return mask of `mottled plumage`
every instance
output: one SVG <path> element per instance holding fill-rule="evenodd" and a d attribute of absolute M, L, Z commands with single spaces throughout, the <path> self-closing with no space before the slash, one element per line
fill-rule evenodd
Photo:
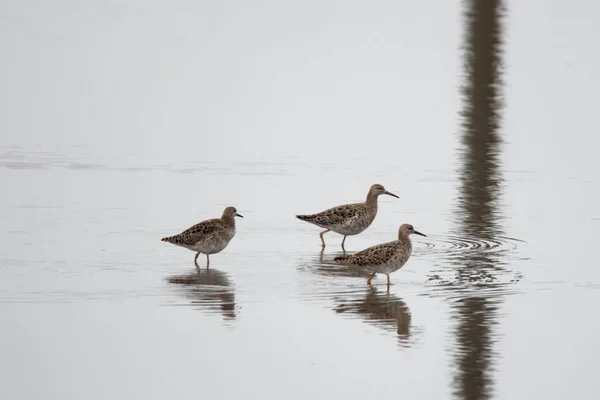
<path fill-rule="evenodd" d="M 207 258 L 207 269 L 209 265 L 209 255 L 217 253 L 223 250 L 235 235 L 236 231 L 235 224 L 235 216 L 242 217 L 234 207 L 226 207 L 221 218 L 212 219 L 201 222 L 189 228 L 177 235 L 163 238 L 160 240 L 170 243 L 189 249 L 196 252 L 194 260 L 197 267 L 197 259 L 200 253 L 206 254 Z"/>
<path fill-rule="evenodd" d="M 370 188 L 365 202 L 341 205 L 326 210 L 316 214 L 308 215 L 296 215 L 296 218 L 326 229 L 319 234 L 322 242 L 322 247 L 326 247 L 323 234 L 331 230 L 344 236 L 342 243 L 343 250 L 346 236 L 359 234 L 371 225 L 377 213 L 378 207 L 378 195 L 385 194 L 398 198 L 398 196 L 385 190 L 383 186 L 379 184 L 374 184 Z"/>
<path fill-rule="evenodd" d="M 390 274 L 401 268 L 408 260 L 412 252 L 412 244 L 409 236 L 413 233 L 423 236 L 425 235 L 415 230 L 411 224 L 402 224 L 399 229 L 398 238 L 397 240 L 373 246 L 349 256 L 337 257 L 333 260 L 342 264 L 360 267 L 372 273 L 367 282 L 369 285 L 376 273 L 384 273 L 387 277 L 387 284 L 390 285 Z"/>

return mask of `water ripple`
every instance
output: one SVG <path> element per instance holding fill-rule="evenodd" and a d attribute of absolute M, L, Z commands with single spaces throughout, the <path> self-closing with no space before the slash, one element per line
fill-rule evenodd
<path fill-rule="evenodd" d="M 428 236 L 425 240 L 414 244 L 415 248 L 414 253 L 419 254 L 443 253 L 448 254 L 459 254 L 463 251 L 473 250 L 496 251 L 516 250 L 520 243 L 526 243 L 522 240 L 504 236 L 496 236 L 493 238 L 483 238 L 453 235 L 446 236 Z M 419 245 L 424 245 L 426 249 L 422 249 Z"/>

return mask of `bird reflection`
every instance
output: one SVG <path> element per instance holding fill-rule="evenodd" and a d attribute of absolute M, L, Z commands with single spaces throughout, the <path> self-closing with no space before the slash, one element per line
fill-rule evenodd
<path fill-rule="evenodd" d="M 392 331 L 396 333 L 400 346 L 409 347 L 411 343 L 411 314 L 407 305 L 403 300 L 390 293 L 390 289 L 387 285 L 385 290 L 378 290 L 376 286 L 369 286 L 364 284 L 364 279 L 371 275 L 361 268 L 334 263 L 333 259 L 340 255 L 348 254 L 348 252 L 333 252 L 323 259 L 323 252 L 319 253 L 309 259 L 302 260 L 299 264 L 299 270 L 308 272 L 317 279 L 311 279 L 306 286 L 308 293 L 304 297 L 311 301 L 321 301 L 325 299 L 329 304 L 333 303 L 332 308 L 337 314 L 343 314 L 358 317 L 365 322 L 374 325 L 387 331 Z M 339 279 L 341 278 L 363 278 L 359 280 Z"/>
<path fill-rule="evenodd" d="M 321 250 L 316 258 L 315 257 L 313 262 L 308 263 L 307 265 L 312 271 L 314 273 L 319 275 L 335 277 L 367 277 L 371 275 L 362 269 L 357 267 L 341 265 L 333 261 L 335 257 L 351 254 L 347 252 L 335 252 L 329 253 L 328 257 L 324 259 L 324 254 Z"/>
<path fill-rule="evenodd" d="M 367 323 L 371 323 L 383 329 L 396 331 L 400 345 L 406 347 L 410 347 L 411 323 L 411 314 L 409 309 L 405 302 L 388 291 L 384 292 L 378 291 L 374 286 L 366 290 L 366 295 L 360 299 L 336 301 L 338 303 L 334 309 L 338 313 L 350 313 L 358 315 Z"/>
<path fill-rule="evenodd" d="M 183 275 L 176 275 L 168 277 L 167 281 L 172 284 L 180 286 L 184 295 L 192 300 L 191 304 L 199 306 L 202 309 L 212 312 L 220 312 L 225 320 L 232 320 L 236 318 L 235 307 L 235 298 L 229 277 L 226 273 L 213 268 L 207 269 L 200 268 L 191 273 Z"/>

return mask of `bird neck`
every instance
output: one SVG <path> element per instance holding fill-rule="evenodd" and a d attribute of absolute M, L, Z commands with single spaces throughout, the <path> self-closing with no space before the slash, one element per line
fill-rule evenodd
<path fill-rule="evenodd" d="M 398 240 L 401 241 L 411 243 L 411 240 L 409 234 L 403 233 L 404 232 L 399 232 L 398 236 Z"/>
<path fill-rule="evenodd" d="M 233 217 L 229 215 L 223 215 L 221 219 L 228 225 L 233 226 L 235 226 L 235 221 L 234 217 Z"/>
<path fill-rule="evenodd" d="M 402 249 L 403 247 L 409 256 L 412 252 L 412 242 L 409 236 L 410 235 L 405 235 L 399 234 L 399 238 L 398 241 Z"/>
<path fill-rule="evenodd" d="M 377 209 L 378 201 L 378 195 L 374 193 L 370 192 L 369 192 L 366 199 L 366 203 L 367 207 L 373 209 Z"/>

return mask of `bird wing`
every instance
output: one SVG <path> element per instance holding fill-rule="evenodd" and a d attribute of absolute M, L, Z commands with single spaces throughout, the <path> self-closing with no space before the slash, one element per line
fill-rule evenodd
<path fill-rule="evenodd" d="M 356 265 L 363 266 L 376 264 L 380 264 L 387 261 L 395 254 L 396 248 L 396 241 L 395 241 L 385 243 L 373 246 L 356 253 L 349 257 L 349 261 Z"/>
<path fill-rule="evenodd" d="M 331 226 L 344 225 L 359 217 L 360 213 L 360 209 L 358 204 L 348 204 L 346 205 L 337 206 L 314 215 L 311 222 L 321 225 Z"/>
<path fill-rule="evenodd" d="M 187 229 L 179 234 L 184 244 L 192 245 L 198 242 L 203 236 L 211 234 L 224 229 L 220 219 L 211 219 L 199 223 Z"/>

